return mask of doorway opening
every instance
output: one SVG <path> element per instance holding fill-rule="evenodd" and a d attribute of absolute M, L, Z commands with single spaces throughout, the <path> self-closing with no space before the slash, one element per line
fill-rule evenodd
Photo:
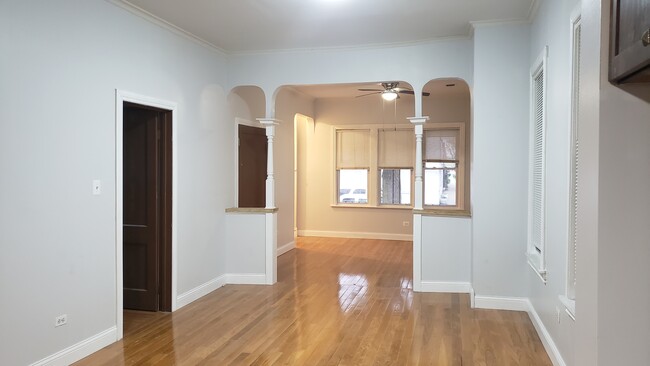
<path fill-rule="evenodd" d="M 263 208 L 266 204 L 267 151 L 267 139 L 265 129 L 261 127 L 251 126 L 238 123 L 238 152 L 237 156 L 238 160 L 238 207 L 243 208 Z"/>
<path fill-rule="evenodd" d="M 171 111 L 124 101 L 123 112 L 123 295 L 123 305 L 125 309 L 152 311 L 171 311 L 171 159 L 171 131 L 172 115 Z"/>
<path fill-rule="evenodd" d="M 115 204 L 116 208 L 116 323 L 118 340 L 124 336 L 125 321 L 138 323 L 156 313 L 176 311 L 177 275 L 176 241 L 177 204 L 177 167 L 176 113 L 177 104 L 128 92 L 116 90 L 115 152 L 116 160 Z M 132 328 L 129 323 L 126 328 Z"/>

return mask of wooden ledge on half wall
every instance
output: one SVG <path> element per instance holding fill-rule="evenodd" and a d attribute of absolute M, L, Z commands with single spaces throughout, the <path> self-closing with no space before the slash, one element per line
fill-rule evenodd
<path fill-rule="evenodd" d="M 468 210 L 460 210 L 438 209 L 434 209 L 427 208 L 423 209 L 413 209 L 413 214 L 417 214 L 425 216 L 462 217 L 471 217 L 471 212 Z"/>
<path fill-rule="evenodd" d="M 274 213 L 278 212 L 278 208 L 266 208 L 246 207 L 242 208 L 234 207 L 232 208 L 226 208 L 225 211 L 227 213 L 248 213 L 253 214 L 270 213 Z"/>

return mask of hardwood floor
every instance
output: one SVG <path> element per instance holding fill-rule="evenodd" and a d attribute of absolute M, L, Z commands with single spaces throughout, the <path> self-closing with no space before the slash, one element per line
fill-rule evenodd
<path fill-rule="evenodd" d="M 412 242 L 353 239 L 299 238 L 296 249 L 278 258 L 278 283 L 272 286 L 228 285 L 171 314 L 157 313 L 125 312 L 125 338 L 80 361 L 77 365 L 442 365 L 466 366 L 552 365 L 527 314 L 523 312 L 470 309 L 468 294 L 412 293 Z"/>

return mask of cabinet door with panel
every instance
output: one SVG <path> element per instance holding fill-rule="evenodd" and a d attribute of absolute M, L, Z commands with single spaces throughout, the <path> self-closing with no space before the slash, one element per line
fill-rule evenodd
<path fill-rule="evenodd" d="M 610 81 L 618 83 L 645 82 L 650 82 L 650 0 L 612 0 L 612 17 L 611 21 L 610 46 L 611 50 L 609 76 Z"/>

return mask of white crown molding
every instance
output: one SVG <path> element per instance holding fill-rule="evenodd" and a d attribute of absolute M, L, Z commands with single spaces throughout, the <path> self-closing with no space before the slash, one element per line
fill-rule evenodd
<path fill-rule="evenodd" d="M 244 56 L 257 55 L 280 54 L 305 53 L 332 52 L 341 52 L 355 50 L 375 50 L 400 48 L 455 41 L 464 41 L 472 39 L 467 33 L 466 35 L 439 37 L 410 41 L 386 43 L 376 43 L 355 45 L 343 46 L 321 47 L 297 48 L 239 51 L 226 52 L 232 56 Z"/>
<path fill-rule="evenodd" d="M 542 0 L 533 0 L 529 9 L 527 19 L 529 23 L 533 22 L 537 14 L 540 4 Z"/>
<path fill-rule="evenodd" d="M 108 2 L 146 20 L 163 28 L 173 33 L 189 40 L 215 52 L 222 56 L 226 56 L 229 54 L 225 50 L 173 24 L 139 7 L 125 0 L 105 0 Z"/>

